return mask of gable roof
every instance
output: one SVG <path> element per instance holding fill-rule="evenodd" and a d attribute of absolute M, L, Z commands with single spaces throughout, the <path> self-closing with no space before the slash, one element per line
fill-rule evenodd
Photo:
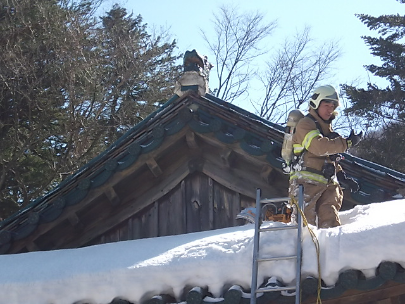
<path fill-rule="evenodd" d="M 190 74 L 177 86 L 175 95 L 160 108 L 130 130 L 115 143 L 43 197 L 39 198 L 22 210 L 0 223 L 0 253 L 19 252 L 27 239 L 33 240 L 51 226 L 58 232 L 66 219 L 73 225 L 77 225 L 79 220 L 74 213 L 87 208 L 88 213 L 107 206 L 88 203 L 104 196 L 114 206 L 122 204 L 120 195 L 124 188 L 120 181 L 135 183 L 144 178 L 145 174 L 134 181 L 134 177 L 146 166 L 150 176 L 157 178 L 148 184 L 151 189 L 148 194 L 142 194 L 140 198 L 130 197 L 136 202 L 119 211 L 122 219 L 130 208 L 143 208 L 147 202 L 156 200 L 168 191 L 186 175 L 194 171 L 202 171 L 221 181 L 225 186 L 249 197 L 254 197 L 256 187 L 271 188 L 270 195 L 285 196 L 287 192 L 288 176 L 281 172 L 282 160 L 280 154 L 283 137 L 283 126 L 272 123 L 238 107 L 217 98 L 207 93 L 206 80 L 195 74 Z M 345 193 L 345 201 L 350 205 L 363 204 L 390 199 L 400 190 L 405 188 L 405 175 L 345 153 L 345 159 L 340 163 L 347 173 L 358 180 L 362 190 L 355 194 Z M 344 290 L 357 288 L 361 282 L 360 289 L 374 289 L 390 279 L 403 284 L 403 269 L 393 262 L 389 262 L 378 268 L 388 270 L 388 274 L 383 272 L 374 280 L 359 280 L 361 273 L 348 271 L 347 277 L 333 288 L 324 292 L 327 298 L 340 296 Z M 249 298 L 244 298 L 242 290 L 237 288 L 230 288 L 221 301 L 231 304 L 247 303 Z M 195 289 L 190 290 L 187 302 L 205 303 L 204 289 L 200 288 L 201 293 L 192 293 Z M 174 149 L 174 142 L 187 145 L 192 151 L 190 156 L 179 155 Z M 250 172 L 244 171 L 236 164 L 245 161 L 256 168 Z M 212 155 L 219 156 L 223 162 L 227 164 L 227 170 L 218 167 Z M 115 219 L 108 220 L 109 208 L 103 222 L 104 230 L 112 226 Z M 168 162 L 174 158 L 179 158 L 180 169 L 174 169 Z M 167 303 L 164 297 L 152 297 L 151 302 Z M 309 286 L 308 295 L 313 294 L 313 281 L 303 282 Z M 158 178 L 163 175 L 166 179 L 170 175 L 170 185 Z M 112 303 L 130 303 L 124 300 L 115 299 Z M 76 246 L 85 245 L 84 241 L 69 244 Z M 209 148 L 201 151 L 204 147 L 201 142 L 209 143 Z M 259 179 L 253 177 L 254 171 L 263 178 Z M 189 73 L 198 73 L 196 69 L 191 68 Z M 91 237 L 83 232 L 84 239 Z M 269 298 L 261 299 L 271 303 Z M 163 168 L 171 168 L 165 173 Z M 37 250 L 31 242 L 32 250 Z M 73 209 L 73 214 L 66 214 Z M 394 289 L 403 288 L 395 285 Z"/>
<path fill-rule="evenodd" d="M 173 140 L 174 135 L 183 131 L 186 126 L 190 128 L 197 134 L 205 135 L 210 134 L 212 140 L 225 145 L 231 145 L 252 158 L 258 158 L 267 163 L 272 174 L 276 174 L 278 183 L 274 188 L 285 188 L 279 190 L 280 196 L 286 195 L 288 177 L 282 173 L 282 159 L 280 154 L 284 133 L 284 127 L 261 118 L 247 111 L 208 94 L 201 96 L 192 89 L 184 93 L 181 97 L 175 95 L 160 108 L 131 129 L 112 145 L 102 153 L 65 180 L 54 189 L 44 196 L 39 198 L 23 209 L 0 223 L 0 253 L 6 253 L 13 242 L 24 238 L 33 233 L 41 224 L 57 220 L 68 206 L 79 205 L 87 196 L 89 192 L 93 192 L 110 181 L 121 172 L 132 166 L 146 161 L 149 168 L 154 175 L 161 174 L 159 165 L 152 160 L 148 161 L 143 156 L 152 153 L 165 144 Z M 372 202 L 389 200 L 398 193 L 398 189 L 405 189 L 405 175 L 390 169 L 348 154 L 344 154 L 345 159 L 341 161 L 341 165 L 348 175 L 354 178 L 359 182 L 361 189 L 358 193 L 345 193 L 345 201 L 352 205 L 357 204 L 367 204 Z M 118 203 L 119 198 L 112 188 L 106 194 L 113 203 Z M 245 195 L 254 197 L 254 189 L 262 185 L 251 184 L 252 192 Z M 189 138 L 187 143 L 192 146 L 195 139 Z M 230 188 L 233 182 L 228 181 Z"/>

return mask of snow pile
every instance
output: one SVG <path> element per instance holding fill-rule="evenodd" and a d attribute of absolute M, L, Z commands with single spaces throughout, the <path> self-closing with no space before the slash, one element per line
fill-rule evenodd
<path fill-rule="evenodd" d="M 134 302 L 161 293 L 168 293 L 178 297 L 182 294 L 184 286 L 208 286 L 215 297 L 221 297 L 222 287 L 226 284 L 236 284 L 249 289 L 251 278 L 254 227 L 250 224 L 244 226 L 177 236 L 164 237 L 106 244 L 77 249 L 30 253 L 0 256 L 0 303 L 22 304 L 29 303 L 50 303 L 71 304 L 77 301 L 86 300 L 91 303 L 108 303 L 117 296 Z M 403 230 L 405 232 L 405 199 L 356 207 L 341 214 L 342 226 L 328 229 L 313 229 L 320 243 L 320 255 L 322 278 L 326 284 L 333 285 L 336 281 L 340 271 L 352 268 L 360 270 L 370 277 L 375 275 L 375 268 L 382 261 L 393 261 L 405 266 L 405 246 Z M 296 230 L 279 231 L 262 233 L 261 242 L 261 255 L 294 255 L 296 248 Z M 266 276 L 277 276 L 286 283 L 294 283 L 295 273 L 295 261 L 279 261 L 260 263 L 259 282 Z M 302 271 L 303 277 L 310 275 L 317 276 L 317 253 L 309 233 L 305 227 L 303 233 L 303 258 Z M 269 225 L 284 225 L 280 223 L 265 223 Z"/>

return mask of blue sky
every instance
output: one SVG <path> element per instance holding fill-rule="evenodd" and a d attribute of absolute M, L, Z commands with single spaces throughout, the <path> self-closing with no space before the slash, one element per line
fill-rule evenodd
<path fill-rule="evenodd" d="M 209 53 L 201 35 L 200 28 L 209 34 L 212 30 L 212 23 L 213 15 L 221 4 L 230 4 L 237 5 L 242 10 L 259 11 L 265 14 L 267 22 L 277 20 L 277 27 L 274 31 L 271 42 L 276 46 L 284 41 L 286 37 L 293 35 L 307 26 L 311 27 L 311 37 L 320 43 L 333 40 L 338 41 L 342 51 L 342 55 L 335 65 L 335 76 L 331 76 L 329 83 L 336 86 L 343 83 L 353 83 L 359 86 L 363 86 L 367 83 L 369 75 L 365 70 L 363 66 L 368 64 L 379 63 L 378 58 L 373 57 L 360 36 L 365 35 L 376 35 L 376 31 L 370 31 L 354 14 L 361 13 L 377 16 L 384 14 L 399 14 L 404 15 L 405 5 L 395 0 L 341 0 L 337 1 L 323 0 L 252 0 L 248 1 L 234 0 L 225 0 L 221 1 L 215 0 L 196 1 L 174 0 L 150 0 L 146 1 L 122 0 L 115 1 L 107 0 L 106 7 L 117 3 L 136 15 L 140 14 L 150 29 L 154 26 L 168 28 L 173 37 L 178 41 L 179 51 L 184 52 L 188 50 L 196 49 L 199 53 L 207 55 L 209 60 Z"/>

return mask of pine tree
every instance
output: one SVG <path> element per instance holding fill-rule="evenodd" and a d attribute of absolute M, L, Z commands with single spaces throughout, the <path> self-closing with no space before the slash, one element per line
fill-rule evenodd
<path fill-rule="evenodd" d="M 57 134 L 61 134 L 60 128 L 63 123 L 63 115 L 59 114 L 64 102 L 64 98 L 60 91 L 61 69 L 67 61 L 59 55 L 63 53 L 69 53 L 67 44 L 63 42 L 63 38 L 67 38 L 64 24 L 67 16 L 67 11 L 56 5 L 56 1 L 31 1 L 23 0 L 19 1 L 3 0 L 0 4 L 0 51 L 2 55 L 0 59 L 0 179 L 0 210 L 6 214 L 14 210 L 21 205 L 29 203 L 30 199 L 37 196 L 46 189 L 55 177 L 55 173 L 51 162 L 57 162 L 57 156 L 53 157 L 52 147 L 54 145 Z"/>
<path fill-rule="evenodd" d="M 405 151 L 405 138 L 404 134 L 405 126 L 403 123 L 392 123 L 375 130 L 369 132 L 360 144 L 351 150 L 351 152 L 363 158 L 401 172 L 405 172 L 405 159 L 403 156 L 403 151 Z"/>
<path fill-rule="evenodd" d="M 181 69 L 178 63 L 178 56 L 174 55 L 176 45 L 175 41 L 167 43 L 162 36 L 149 34 L 140 16 L 134 18 L 118 5 L 100 19 L 96 18 L 95 12 L 101 0 L 0 0 L 0 89 L 0 219 L 28 204 L 51 189 L 69 175 L 103 151 L 126 131 L 154 110 L 161 103 L 174 95 L 171 89 Z"/>
<path fill-rule="evenodd" d="M 104 90 L 103 99 L 102 117 L 100 119 L 105 120 L 105 125 L 108 126 L 107 135 L 109 142 L 114 141 L 123 134 L 132 126 L 136 124 L 156 109 L 159 105 L 173 94 L 174 80 L 178 78 L 182 67 L 176 63 L 180 57 L 173 54 L 176 47 L 175 41 L 165 41 L 166 37 L 148 33 L 141 15 L 135 16 L 128 14 L 124 8 L 114 5 L 112 9 L 102 17 L 101 55 L 103 60 L 102 69 L 103 78 L 100 84 Z"/>
<path fill-rule="evenodd" d="M 398 132 L 398 127 L 405 127 L 405 45 L 403 41 L 405 34 L 405 16 L 397 14 L 393 15 L 384 15 L 377 17 L 359 13 L 358 18 L 370 29 L 378 32 L 379 37 L 366 36 L 362 37 L 371 50 L 371 54 L 380 58 L 382 65 L 367 65 L 366 69 L 374 75 L 386 79 L 389 85 L 384 89 L 373 83 L 368 83 L 366 89 L 362 88 L 358 88 L 348 85 L 343 85 L 342 88 L 351 103 L 350 107 L 346 108 L 345 113 L 352 114 L 364 118 L 366 122 L 365 126 L 370 127 L 372 131 L 361 143 L 359 147 L 356 151 L 357 155 L 398 170 L 405 170 L 404 166 L 400 164 L 396 156 L 398 152 L 396 143 L 392 140 L 391 135 L 396 134 L 397 142 L 405 140 L 404 132 Z M 379 145 L 376 144 L 376 134 L 383 134 L 378 139 Z M 370 149 L 373 144 L 380 147 L 378 150 Z M 363 147 L 369 146 L 368 153 Z M 388 147 L 383 152 L 382 146 Z M 404 4 L 405 0 L 397 0 Z"/>
<path fill-rule="evenodd" d="M 404 102 L 405 92 L 405 46 L 402 39 L 405 35 L 405 17 L 398 14 L 394 15 L 385 15 L 377 17 L 373 17 L 361 13 L 358 17 L 369 29 L 378 31 L 379 37 L 364 36 L 363 39 L 370 48 L 372 55 L 380 57 L 382 63 L 380 66 L 374 65 L 369 65 L 365 68 L 375 75 L 386 79 L 389 83 L 388 88 L 379 88 L 376 84 L 368 83 L 367 89 L 356 88 L 352 86 L 346 85 L 343 87 L 352 104 L 346 111 L 363 117 L 373 122 L 373 125 L 377 125 L 383 121 L 405 121 L 405 106 Z M 400 1 L 405 4 L 405 0 Z"/>

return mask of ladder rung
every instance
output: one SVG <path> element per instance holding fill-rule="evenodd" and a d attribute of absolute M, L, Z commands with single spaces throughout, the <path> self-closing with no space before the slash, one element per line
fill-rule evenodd
<path fill-rule="evenodd" d="M 284 260 L 297 259 L 297 256 L 295 255 L 291 256 L 285 256 L 273 257 L 269 257 L 257 258 L 256 260 L 259 262 L 267 261 Z"/>
<path fill-rule="evenodd" d="M 272 207 L 276 207 L 278 212 L 279 203 L 292 205 L 292 200 L 288 197 L 265 199 L 261 199 L 261 191 L 258 187 L 256 190 L 256 216 L 254 236 L 253 253 L 253 259 L 252 276 L 250 304 L 257 304 L 257 298 L 256 294 L 259 293 L 278 291 L 283 292 L 292 291 L 287 294 L 291 296 L 294 295 L 296 304 L 300 303 L 300 294 L 302 255 L 302 220 L 300 212 L 297 212 L 296 218 L 296 222 L 286 223 L 277 227 L 270 227 L 264 224 L 262 212 L 266 211 L 264 204 L 272 205 L 274 203 Z M 296 254 L 291 256 L 268 257 L 269 253 L 262 252 L 263 256 L 260 256 L 259 247 L 261 232 L 272 231 L 289 230 L 296 229 L 297 231 L 297 239 Z M 258 276 L 259 262 L 270 261 L 275 261 L 277 260 L 295 260 L 296 266 L 296 282 L 295 286 L 273 286 L 276 277 L 271 277 L 268 281 L 267 286 L 259 288 L 257 284 Z M 303 185 L 300 184 L 298 188 L 298 203 L 297 210 L 301 211 L 303 208 L 304 198 Z"/>
<path fill-rule="evenodd" d="M 262 199 L 261 198 L 260 203 L 271 203 L 278 202 L 289 201 L 290 199 L 289 197 L 285 197 L 283 198 L 278 198 L 266 199 Z"/>
<path fill-rule="evenodd" d="M 274 227 L 260 228 L 259 230 L 260 232 L 271 231 L 287 230 L 292 229 L 298 229 L 298 225 L 293 225 L 289 226 Z"/>
<path fill-rule="evenodd" d="M 284 287 L 274 287 L 268 288 L 264 287 L 262 288 L 256 289 L 256 293 L 263 292 L 268 292 L 279 291 L 283 291 L 296 290 L 296 287 L 294 286 L 288 286 Z"/>

